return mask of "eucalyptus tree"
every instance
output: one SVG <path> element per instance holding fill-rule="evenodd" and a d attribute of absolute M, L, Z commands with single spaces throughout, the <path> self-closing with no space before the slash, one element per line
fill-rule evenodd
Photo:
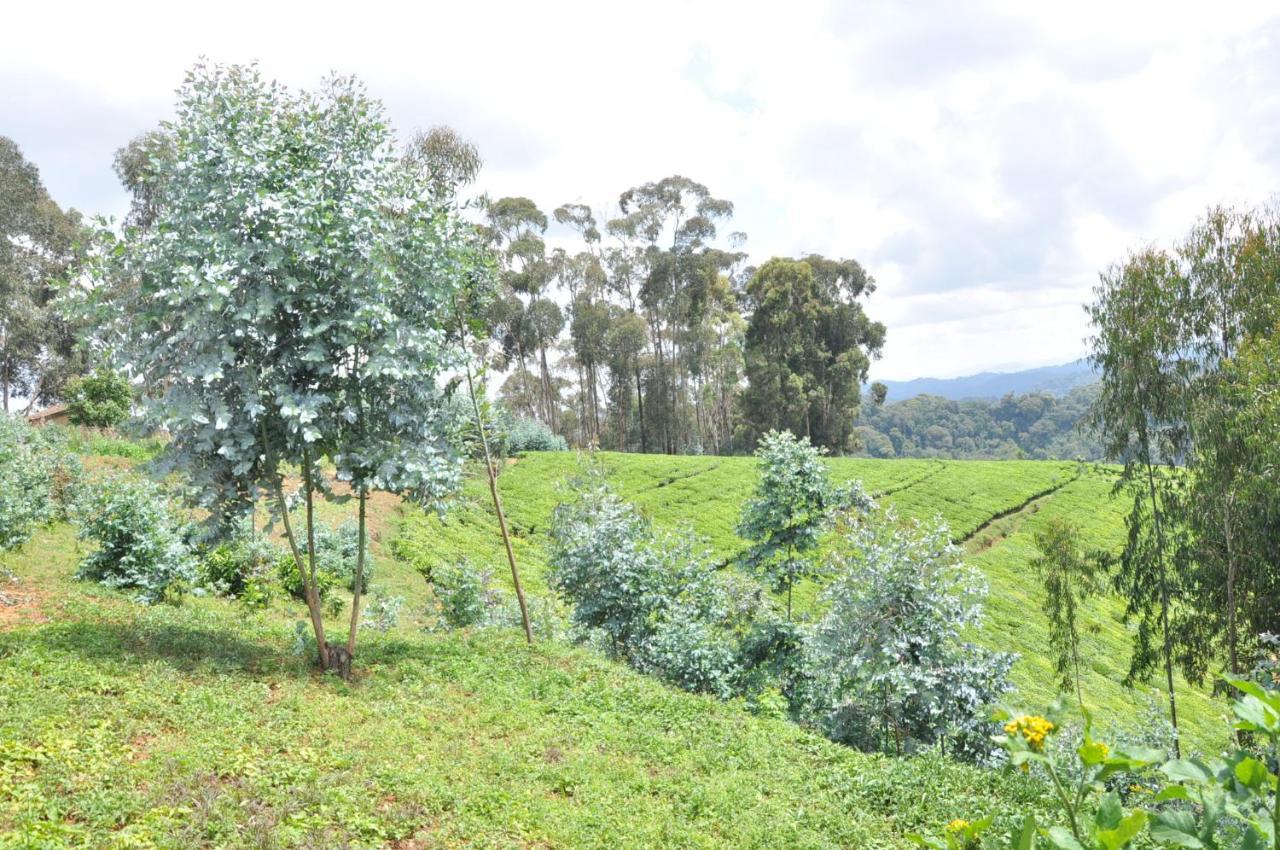
<path fill-rule="evenodd" d="M 1208 645 L 1225 644 L 1229 672 L 1237 678 L 1247 670 L 1240 646 L 1260 632 L 1253 605 L 1255 598 L 1266 608 L 1277 600 L 1239 592 L 1242 585 L 1256 588 L 1259 571 L 1266 573 L 1271 567 L 1259 553 L 1267 544 L 1255 536 L 1267 528 L 1252 515 L 1266 507 L 1255 505 L 1242 478 L 1255 461 L 1233 419 L 1244 413 L 1232 391 L 1233 359 L 1248 338 L 1270 336 L 1280 315 L 1280 220 L 1276 210 L 1240 210 L 1216 207 L 1209 209 L 1179 245 L 1177 255 L 1187 283 L 1183 293 L 1188 301 L 1180 312 L 1182 347 L 1190 353 L 1195 370 L 1190 376 L 1185 414 L 1193 448 L 1185 520 L 1193 537 L 1191 557 L 1199 605 L 1191 609 L 1187 624 L 1188 640 Z"/>
<path fill-rule="evenodd" d="M 1109 457 L 1124 464 L 1116 489 L 1133 500 L 1126 521 L 1128 534 L 1115 577 L 1116 588 L 1126 599 L 1126 617 L 1137 622 L 1128 678 L 1131 682 L 1163 665 L 1172 724 L 1177 731 L 1177 705 L 1173 676 L 1176 647 L 1174 624 L 1186 595 L 1186 563 L 1175 557 L 1178 507 L 1177 473 L 1170 469 L 1185 457 L 1189 449 L 1185 393 L 1193 366 L 1179 331 L 1179 311 L 1186 302 L 1186 280 L 1170 253 L 1146 248 L 1102 273 L 1089 312 L 1095 334 L 1089 340 L 1091 362 L 1100 375 L 1100 391 L 1090 417 Z M 1192 653 L 1196 647 L 1181 647 Z"/>
<path fill-rule="evenodd" d="M 73 330 L 55 307 L 56 280 L 65 275 L 76 258 L 76 245 L 80 235 L 80 218 L 74 211 L 65 214 L 51 198 L 41 181 L 37 167 L 24 158 L 15 141 L 0 135 L 0 407 L 8 413 L 13 396 L 20 395 L 28 399 L 28 410 L 35 402 L 59 399 L 65 382 L 81 369 L 75 350 Z"/>
<path fill-rule="evenodd" d="M 746 330 L 745 368 L 748 386 L 743 396 L 744 430 L 750 440 L 771 429 L 789 429 L 834 452 L 851 450 L 862 387 L 872 358 L 880 356 L 886 328 L 868 318 L 859 300 L 874 291 L 874 281 L 855 260 L 836 261 L 814 255 L 798 260 L 773 258 L 753 273 L 744 289 L 751 318 Z"/>
<path fill-rule="evenodd" d="M 554 388 L 547 352 L 564 326 L 564 318 L 559 306 L 547 296 L 554 269 L 548 257 L 544 236 L 549 222 L 547 217 L 532 200 L 522 197 L 505 197 L 486 204 L 486 235 L 498 258 L 504 293 L 501 323 L 496 329 L 503 342 L 505 360 L 519 362 L 521 372 L 529 372 L 528 359 L 537 355 L 539 391 L 537 417 L 554 429 L 559 405 L 559 394 Z"/>
<path fill-rule="evenodd" d="M 1080 707 L 1084 705 L 1081 681 L 1081 630 L 1080 607 L 1084 601 L 1101 590 L 1102 578 L 1098 560 L 1081 552 L 1078 541 L 1079 530 L 1072 522 L 1055 517 L 1034 536 L 1040 554 L 1031 564 L 1041 575 L 1045 590 L 1044 611 L 1050 622 L 1050 645 L 1060 689 L 1065 692 L 1074 687 Z"/>
<path fill-rule="evenodd" d="M 870 501 L 856 485 L 846 488 L 835 487 L 829 480 L 829 472 L 821 457 L 822 451 L 789 432 L 770 432 L 764 436 L 756 453 L 760 477 L 753 496 L 745 505 L 737 529 L 739 535 L 753 543 L 743 556 L 746 566 L 763 576 L 774 592 L 785 592 L 787 620 L 792 620 L 792 599 L 794 586 L 798 581 L 819 576 L 822 569 L 815 556 L 823 533 L 831 526 L 840 511 L 852 507 L 870 509 Z"/>
<path fill-rule="evenodd" d="M 168 429 L 167 461 L 184 469 L 190 500 L 211 512 L 212 521 L 242 513 L 260 492 L 269 495 L 301 577 L 321 665 L 348 675 L 355 646 L 360 600 L 355 597 L 346 645 L 326 640 L 314 565 L 315 498 L 330 486 L 320 464 L 328 458 L 359 501 L 360 553 L 364 553 L 366 495 L 373 490 L 396 492 L 420 504 L 439 507 L 458 481 L 440 378 L 463 363 L 464 352 L 449 330 L 454 301 L 467 290 L 482 260 L 474 234 L 436 178 L 398 150 L 381 106 L 353 78 L 331 77 L 316 92 L 294 92 L 264 79 L 256 67 L 199 64 L 180 87 L 175 119 L 164 126 L 171 153 L 151 161 L 154 216 L 147 226 L 130 225 L 117 237 L 106 228 L 91 271 L 87 302 L 104 308 L 103 341 L 146 390 L 150 416 Z M 305 510 L 301 530 L 293 522 L 294 496 Z M 289 493 L 294 475 L 301 479 L 299 492 Z M 95 302 L 105 292 L 116 300 Z"/>
<path fill-rule="evenodd" d="M 709 266 L 718 274 L 741 259 L 741 255 L 713 249 L 718 222 L 732 217 L 733 205 L 729 201 L 713 197 L 705 185 L 678 175 L 629 189 L 619 196 L 620 216 L 608 222 L 609 231 L 642 248 L 644 271 L 638 297 L 645 308 L 650 327 L 661 406 L 650 405 L 651 413 L 657 413 L 665 451 L 672 454 L 686 448 L 688 370 L 682 366 L 681 347 L 688 329 L 697 323 L 704 301 L 698 289 L 707 282 Z"/>

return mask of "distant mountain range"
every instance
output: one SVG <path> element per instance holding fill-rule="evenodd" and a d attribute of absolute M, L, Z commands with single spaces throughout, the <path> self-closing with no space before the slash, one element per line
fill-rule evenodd
<path fill-rule="evenodd" d="M 945 379 L 921 378 L 903 381 L 882 381 L 888 388 L 887 402 L 894 402 L 925 394 L 934 395 L 953 400 L 980 399 L 998 399 L 1011 392 L 1021 394 L 1040 391 L 1062 396 L 1075 388 L 1096 381 L 1098 376 L 1085 361 L 1077 361 L 1062 365 L 1042 367 L 1007 373 L 985 372 L 969 376 Z"/>

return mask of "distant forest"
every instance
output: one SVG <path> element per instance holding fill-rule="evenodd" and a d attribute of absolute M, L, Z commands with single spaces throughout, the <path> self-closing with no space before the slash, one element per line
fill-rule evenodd
<path fill-rule="evenodd" d="M 900 401 L 881 404 L 863 403 L 856 433 L 862 445 L 861 453 L 873 457 L 927 457 L 969 459 L 1070 459 L 1101 460 L 1105 454 L 1094 434 L 1080 425 L 1099 393 L 1098 383 L 1077 387 L 1061 397 L 1048 392 L 1006 395 L 998 400 L 975 399 L 956 401 L 933 395 L 921 395 Z"/>

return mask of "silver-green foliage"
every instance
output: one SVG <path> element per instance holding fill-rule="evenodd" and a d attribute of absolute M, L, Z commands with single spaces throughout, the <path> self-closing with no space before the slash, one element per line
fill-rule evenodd
<path fill-rule="evenodd" d="M 65 516 L 67 502 L 72 497 L 80 472 L 79 464 L 56 429 L 35 429 L 16 417 L 0 413 L 0 552 L 22 546 L 42 523 Z"/>
<path fill-rule="evenodd" d="M 146 226 L 127 227 L 120 238 L 105 230 L 91 270 L 91 302 L 104 307 L 102 341 L 146 388 L 150 417 L 168 428 L 167 461 L 183 470 L 191 502 L 209 510 L 215 521 L 245 512 L 252 499 L 265 490 L 281 512 L 285 468 L 302 470 L 304 500 L 326 485 L 318 463 L 326 457 L 357 494 L 380 488 L 434 506 L 457 484 L 460 469 L 448 445 L 439 376 L 459 364 L 464 353 L 449 335 L 455 300 L 484 269 L 468 225 L 427 164 L 399 153 L 381 106 L 353 78 L 331 77 L 317 92 L 291 92 L 251 68 L 198 65 L 180 88 L 175 119 L 162 127 L 169 140 L 147 177 L 155 214 Z"/>
<path fill-rule="evenodd" d="M 822 450 L 786 431 L 770 431 L 761 440 L 756 456 L 760 476 L 754 496 L 745 504 L 737 533 L 752 543 L 745 556 L 746 564 L 763 577 L 774 591 L 787 591 L 789 619 L 791 590 L 797 581 L 818 576 L 822 566 L 813 556 L 823 535 L 841 510 L 851 507 L 868 508 L 869 501 L 856 484 L 840 489 L 829 482 L 829 472 L 822 460 Z"/>
<path fill-rule="evenodd" d="M 1008 689 L 1007 674 L 1015 656 L 993 652 L 964 641 L 965 633 L 980 623 L 985 586 L 978 572 L 963 564 L 945 524 L 903 524 L 890 510 L 848 527 L 832 557 L 834 578 L 823 592 L 824 614 L 810 633 L 805 650 L 811 688 L 807 713 L 831 738 L 865 749 L 907 752 L 945 742 L 949 750 L 972 758 L 988 749 L 990 706 Z"/>
<path fill-rule="evenodd" d="M 582 630 L 603 632 L 608 649 L 634 666 L 689 690 L 730 695 L 737 672 L 734 643 L 729 629 L 730 603 L 707 553 L 696 551 L 688 537 L 655 533 L 648 521 L 601 482 L 590 482 L 582 487 L 578 499 L 557 507 L 553 519 L 550 585 L 573 604 L 571 621 Z"/>
<path fill-rule="evenodd" d="M 189 546 L 190 528 L 173 510 L 161 489 L 150 481 L 122 478 L 107 482 L 86 492 L 77 506 L 75 519 L 80 539 L 94 542 L 98 547 L 81 561 L 76 576 L 81 579 L 96 581 L 108 587 L 137 591 L 142 600 L 153 603 L 164 599 L 168 593 L 190 588 L 197 581 L 196 561 Z"/>

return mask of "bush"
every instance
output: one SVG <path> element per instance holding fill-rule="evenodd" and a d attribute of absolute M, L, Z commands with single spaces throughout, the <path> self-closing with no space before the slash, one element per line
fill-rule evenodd
<path fill-rule="evenodd" d="M 189 545 L 191 527 L 174 514 L 159 487 L 151 482 L 133 479 L 117 479 L 93 490 L 77 505 L 76 522 L 80 539 L 98 542 L 98 549 L 83 559 L 77 573 L 77 578 L 99 582 L 108 587 L 138 590 L 140 599 L 153 603 L 192 587 L 197 577 L 196 564 Z"/>
<path fill-rule="evenodd" d="M 506 449 L 508 454 L 513 455 L 531 451 L 567 451 L 569 447 L 565 438 L 553 432 L 549 427 L 538 421 L 522 418 L 514 420 L 510 426 L 506 438 Z"/>
<path fill-rule="evenodd" d="M 0 414 L 0 552 L 23 545 L 39 525 L 54 519 L 65 519 L 69 504 L 73 501 L 80 478 L 80 465 L 68 450 L 65 441 L 56 429 L 37 429 L 18 418 Z"/>
<path fill-rule="evenodd" d="M 316 569 L 319 594 L 322 600 L 327 600 L 335 587 L 344 587 L 350 591 L 354 591 L 357 555 L 359 545 L 357 525 L 349 519 L 336 529 L 319 522 L 315 527 Z M 280 582 L 290 595 L 299 600 L 303 599 L 303 582 L 291 554 L 287 553 L 278 561 L 277 572 Z M 361 592 L 366 592 L 374 574 L 374 564 L 366 542 L 365 559 Z M 309 550 L 307 538 L 298 539 L 299 550 L 306 564 Z"/>
<path fill-rule="evenodd" d="M 404 603 L 404 597 L 400 596 L 391 597 L 379 591 L 374 593 L 373 598 L 364 610 L 362 617 L 362 626 L 384 634 L 398 626 L 400 612 Z"/>
<path fill-rule="evenodd" d="M 73 424 L 96 428 L 111 428 L 125 421 L 131 414 L 132 392 L 128 383 L 122 376 L 107 368 L 100 368 L 92 373 L 73 380 L 68 384 L 67 391 L 69 419 Z"/>
<path fill-rule="evenodd" d="M 582 487 L 577 501 L 556 507 L 553 520 L 549 583 L 573 605 L 571 620 L 579 629 L 603 633 L 609 650 L 635 667 L 689 690 L 729 696 L 738 673 L 732 636 L 729 599 L 705 553 L 695 552 L 686 539 L 656 534 L 642 517 L 601 482 Z"/>
<path fill-rule="evenodd" d="M 975 760 L 990 755 L 991 707 L 1008 688 L 1007 674 L 1015 657 L 966 643 L 961 637 L 980 623 L 985 588 L 978 573 L 962 563 L 945 524 L 901 526 L 892 512 L 886 512 L 845 530 L 832 570 L 838 576 L 823 592 L 826 611 L 806 642 L 807 674 L 811 684 L 807 714 L 832 739 L 863 749 L 907 754 L 942 742 L 948 752 Z"/>
<path fill-rule="evenodd" d="M 247 522 L 240 522 L 226 539 L 205 551 L 200 559 L 199 579 L 201 586 L 213 593 L 239 600 L 251 607 L 267 607 L 275 594 L 276 584 L 274 579 L 278 575 L 282 560 L 292 567 L 292 558 L 272 541 L 260 535 L 255 536 Z"/>
<path fill-rule="evenodd" d="M 449 628 L 465 628 L 479 625 L 485 620 L 492 592 L 489 584 L 492 573 L 478 570 L 469 562 L 463 561 L 453 565 L 442 565 L 432 568 L 426 575 L 438 604 L 441 618 Z"/>

